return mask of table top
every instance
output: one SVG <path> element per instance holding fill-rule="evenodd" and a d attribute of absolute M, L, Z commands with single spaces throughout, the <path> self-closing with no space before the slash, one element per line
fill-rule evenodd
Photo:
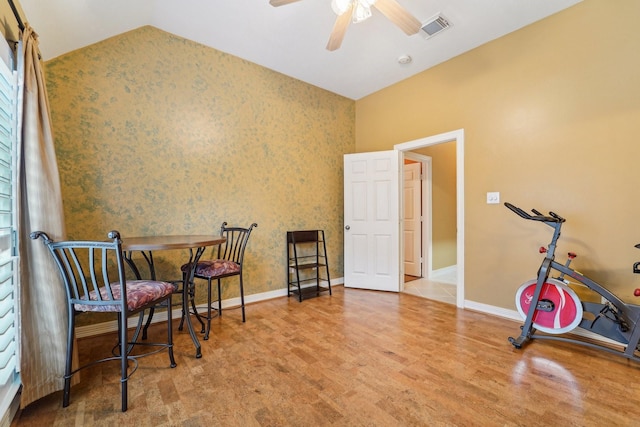
<path fill-rule="evenodd" d="M 159 236 L 126 237 L 122 239 L 122 249 L 125 251 L 131 251 L 135 250 L 140 251 L 167 250 L 176 249 L 185 249 L 219 245 L 227 240 L 225 237 L 218 235 L 162 235 Z"/>

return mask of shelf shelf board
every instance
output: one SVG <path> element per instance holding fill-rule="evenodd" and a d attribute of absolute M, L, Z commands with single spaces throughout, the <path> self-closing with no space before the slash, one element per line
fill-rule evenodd
<path fill-rule="evenodd" d="M 306 299 L 316 297 L 321 295 L 321 293 L 330 291 L 329 287 L 322 286 L 318 287 L 314 286 L 309 287 L 301 288 L 299 292 L 297 289 L 292 289 L 290 292 L 291 295 L 302 296 L 302 299 Z"/>

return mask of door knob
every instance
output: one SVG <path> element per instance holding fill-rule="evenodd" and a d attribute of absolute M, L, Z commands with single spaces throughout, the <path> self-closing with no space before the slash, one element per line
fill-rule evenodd
<path fill-rule="evenodd" d="M 345 228 L 346 230 L 350 230 L 350 226 L 348 225 L 346 225 Z"/>

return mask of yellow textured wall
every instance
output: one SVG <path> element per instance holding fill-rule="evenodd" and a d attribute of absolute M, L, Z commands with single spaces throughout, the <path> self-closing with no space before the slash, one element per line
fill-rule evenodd
<path fill-rule="evenodd" d="M 143 27 L 46 62 L 46 74 L 69 238 L 103 239 L 111 228 L 119 230 L 124 238 L 136 235 L 217 233 L 223 220 L 242 227 L 257 222 L 246 253 L 245 287 L 246 295 L 286 288 L 286 231 L 293 229 L 325 229 L 332 277 L 342 278 L 343 154 L 354 151 L 355 102 L 238 58 L 150 27 Z M 186 253 L 156 252 L 162 277 L 179 277 L 179 267 Z M 237 296 L 237 286 L 231 285 L 224 298 Z"/>
<path fill-rule="evenodd" d="M 578 269 L 610 284 L 615 293 L 627 300 L 633 300 L 632 290 L 640 284 L 640 277 L 631 273 L 632 264 L 640 259 L 640 251 L 633 246 L 640 241 L 638 185 L 640 181 L 640 142 L 640 38 L 637 30 L 640 2 L 633 0 L 586 0 L 566 10 L 485 45 L 356 102 L 356 151 L 361 152 L 389 149 L 396 144 L 461 128 L 465 129 L 465 295 L 468 300 L 514 309 L 514 294 L 519 284 L 535 274 L 540 261 L 537 247 L 548 244 L 551 229 L 541 224 L 522 220 L 501 205 L 486 205 L 486 191 L 500 191 L 502 201 L 510 201 L 527 209 L 552 210 L 567 218 L 558 250 L 558 259 L 564 261 L 564 254 L 570 250 L 579 253 L 575 263 Z"/>

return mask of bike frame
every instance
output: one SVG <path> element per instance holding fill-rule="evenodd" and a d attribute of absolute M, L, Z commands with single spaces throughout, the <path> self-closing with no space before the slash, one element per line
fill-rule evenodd
<path fill-rule="evenodd" d="M 527 341 L 534 338 L 554 340 L 574 343 L 602 350 L 623 356 L 633 360 L 640 361 L 640 356 L 636 354 L 640 340 L 640 306 L 626 303 L 599 283 L 569 267 L 569 263 L 562 264 L 554 260 L 555 256 L 556 245 L 561 233 L 561 227 L 565 219 L 550 211 L 550 216 L 545 216 L 534 210 L 534 216 L 511 204 L 505 202 L 505 206 L 523 218 L 542 222 L 554 229 L 554 233 L 538 272 L 536 286 L 531 304 L 522 328 L 521 334 L 516 338 L 509 337 L 509 341 L 518 349 Z M 615 335 L 600 331 L 589 330 L 596 334 L 620 343 L 626 348 L 622 351 L 600 344 L 562 336 L 536 334 L 534 319 L 543 286 L 549 278 L 550 273 L 555 270 L 564 276 L 568 276 L 600 295 L 615 308 L 619 317 L 629 328 L 625 331 L 618 331 Z M 582 303 L 597 308 L 604 307 L 604 304 Z M 585 309 L 586 312 L 595 313 L 590 310 Z"/>

